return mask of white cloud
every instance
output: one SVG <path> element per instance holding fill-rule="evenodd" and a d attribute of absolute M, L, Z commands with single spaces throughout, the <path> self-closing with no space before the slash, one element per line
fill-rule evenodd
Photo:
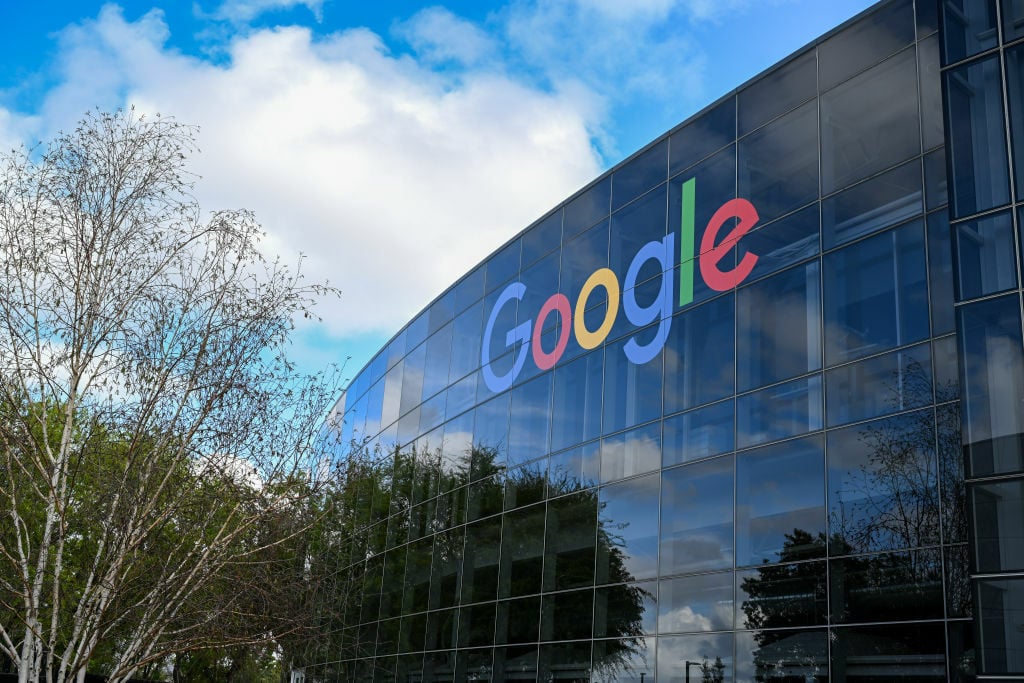
<path fill-rule="evenodd" d="M 436 6 L 422 10 L 405 22 L 398 24 L 394 33 L 408 42 L 420 58 L 432 63 L 456 62 L 467 65 L 473 65 L 495 56 L 499 47 L 494 39 L 478 26 L 453 14 L 445 8 Z"/>
<path fill-rule="evenodd" d="M 322 12 L 323 0 L 226 0 L 213 12 L 212 17 L 238 23 L 247 22 L 266 12 L 278 10 L 287 10 L 299 6 L 305 6 L 312 12 L 318 21 L 322 19 Z"/>
<path fill-rule="evenodd" d="M 107 6 L 96 19 L 66 31 L 62 37 L 63 82 L 47 97 L 42 125 L 44 132 L 73 124 L 85 109 L 134 103 L 143 111 L 157 111 L 200 126 L 200 154 L 192 167 L 203 176 L 196 193 L 205 208 L 251 207 L 270 233 L 269 250 L 290 257 L 305 252 L 304 273 L 316 279 L 326 278 L 344 291 L 342 301 L 321 311 L 331 332 L 341 335 L 370 330 L 392 332 L 472 265 L 599 172 L 599 162 L 590 144 L 591 104 L 576 92 L 544 92 L 492 70 L 463 70 L 457 78 L 441 75 L 411 58 L 391 55 L 376 34 L 358 29 L 315 40 L 307 29 L 292 27 L 258 31 L 235 39 L 223 66 L 184 56 L 164 47 L 167 32 L 158 11 L 128 23 L 117 9 Z"/>

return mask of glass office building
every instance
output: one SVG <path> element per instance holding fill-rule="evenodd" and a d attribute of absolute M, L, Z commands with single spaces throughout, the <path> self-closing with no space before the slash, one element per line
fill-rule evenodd
<path fill-rule="evenodd" d="M 525 229 L 431 303 L 360 372 L 337 404 L 333 424 L 345 482 L 332 532 L 325 533 L 314 557 L 331 568 L 313 604 L 322 632 L 301 663 L 307 681 L 908 681 L 1019 680 L 1024 673 L 1024 353 L 1021 286 L 1024 144 L 1024 1 L 1012 0 L 893 0 L 880 3 L 721 99 L 617 166 Z"/>

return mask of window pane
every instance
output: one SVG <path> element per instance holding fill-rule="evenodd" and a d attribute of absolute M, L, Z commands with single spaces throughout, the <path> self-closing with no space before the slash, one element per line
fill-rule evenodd
<path fill-rule="evenodd" d="M 605 365 L 602 432 L 606 434 L 658 418 L 662 415 L 661 394 L 663 350 L 659 352 L 653 359 L 641 365 L 631 362 L 626 356 L 623 347 L 629 342 L 629 338 L 607 345 L 605 352 Z"/>
<path fill-rule="evenodd" d="M 942 101 L 938 35 L 934 35 L 918 43 L 918 54 L 921 101 L 921 125 L 925 151 L 944 143 L 944 124 L 942 114 Z M 935 2 L 917 2 L 918 7 L 931 5 L 935 7 Z"/>
<path fill-rule="evenodd" d="M 670 177 L 687 168 L 716 150 L 735 140 L 736 120 L 736 99 L 729 97 L 673 133 L 670 139 Z"/>
<path fill-rule="evenodd" d="M 494 517 L 471 525 L 466 528 L 466 542 L 464 554 L 464 565 L 462 579 L 462 603 L 469 603 L 495 599 L 497 591 L 498 577 L 498 564 L 500 545 L 500 517 Z M 491 634 L 487 633 L 487 643 L 491 643 Z M 477 644 L 464 642 L 462 646 Z"/>
<path fill-rule="evenodd" d="M 548 453 L 548 433 L 551 411 L 551 374 L 546 374 L 513 389 L 511 395 L 511 414 L 509 428 L 508 467 L 533 460 Z"/>
<path fill-rule="evenodd" d="M 973 476 L 1017 472 L 1024 467 L 1024 358 L 1022 354 L 1021 322 L 1019 297 L 1016 294 L 960 307 L 958 324 L 960 353 L 962 409 L 964 418 L 963 442 L 969 471 Z"/>
<path fill-rule="evenodd" d="M 856 673 L 865 671 L 865 662 L 871 662 L 871 670 L 883 670 L 888 680 L 912 680 L 916 683 L 940 683 L 946 681 L 946 659 L 944 629 L 942 623 L 851 627 L 831 629 L 831 659 L 833 675 L 830 680 L 836 683 L 847 683 L 864 679 Z"/>
<path fill-rule="evenodd" d="M 660 485 L 660 476 L 657 473 L 604 487 L 600 490 L 599 535 L 597 565 L 597 584 L 622 583 L 656 577 L 658 567 L 658 516 Z"/>
<path fill-rule="evenodd" d="M 661 426 L 659 422 L 625 432 L 603 439 L 601 443 L 601 482 L 607 482 L 657 469 L 661 464 Z"/>
<path fill-rule="evenodd" d="M 811 631 L 800 630 L 740 632 L 736 634 L 737 654 L 735 683 L 760 683 L 764 681 L 828 681 L 828 640 L 826 631 L 822 629 Z"/>
<path fill-rule="evenodd" d="M 737 594 L 736 607 L 736 624 L 738 628 L 758 629 L 816 625 L 826 623 L 827 613 L 826 569 L 824 560 L 780 565 L 764 565 L 758 568 L 736 573 Z"/>
<path fill-rule="evenodd" d="M 732 567 L 733 558 L 733 457 L 727 456 L 664 471 L 662 475 L 662 488 L 660 556 L 661 575 Z"/>
<path fill-rule="evenodd" d="M 826 40 L 819 47 L 819 85 L 821 90 L 825 90 L 870 65 L 877 62 L 914 41 L 915 34 L 913 3 L 906 0 L 897 0 L 874 12 Z"/>
<path fill-rule="evenodd" d="M 916 61 L 916 52 L 911 47 L 821 96 L 822 192 L 827 194 L 920 153 Z"/>
<path fill-rule="evenodd" d="M 562 222 L 562 211 L 559 209 L 536 223 L 522 237 L 522 264 L 524 268 L 543 256 L 558 248 L 561 244 Z"/>
<path fill-rule="evenodd" d="M 611 177 L 604 177 L 565 205 L 563 223 L 563 242 L 568 240 L 590 227 L 607 216 L 610 210 L 611 190 Z"/>
<path fill-rule="evenodd" d="M 596 588 L 595 597 L 594 622 L 593 636 L 597 638 L 612 637 L 628 637 L 636 633 L 652 634 L 656 631 L 657 619 L 657 582 L 646 582 Z"/>
<path fill-rule="evenodd" d="M 809 377 L 792 381 L 737 398 L 736 404 L 737 422 L 737 448 L 743 448 L 769 442 L 821 429 L 823 425 L 822 412 L 821 375 Z"/>
<path fill-rule="evenodd" d="M 761 76 L 738 94 L 739 135 L 743 135 L 810 98 L 815 96 L 817 87 L 817 59 L 815 50 L 810 50 L 781 67 L 767 74 Z"/>
<path fill-rule="evenodd" d="M 897 352 L 893 352 L 829 370 L 825 373 L 826 389 L 827 423 L 831 426 L 867 419 L 926 405 L 932 403 L 932 385 L 930 345 L 924 344 Z"/>
<path fill-rule="evenodd" d="M 947 210 L 943 210 L 927 216 L 928 257 L 929 279 L 931 297 L 932 335 L 947 334 L 955 329 L 954 314 L 952 251 Z"/>
<path fill-rule="evenodd" d="M 977 581 L 980 628 L 983 634 L 980 645 L 981 663 L 980 672 L 996 674 L 1024 674 L 1024 640 L 1020 636 L 1019 625 L 1024 622 L 1024 577 L 999 580 L 990 579 Z"/>
<path fill-rule="evenodd" d="M 684 311 L 673 318 L 664 352 L 664 413 L 669 414 L 720 399 L 733 394 L 734 378 L 734 296 L 729 294 L 702 305 Z"/>
<path fill-rule="evenodd" d="M 957 300 L 962 301 L 1017 287 L 1017 261 L 1011 213 L 1008 211 L 955 225 L 955 251 L 957 271 Z"/>
<path fill-rule="evenodd" d="M 946 0 L 942 2 L 943 14 L 943 52 L 944 64 L 950 64 L 996 46 L 997 42 L 996 19 L 996 2 L 974 2 L 970 0 Z"/>
<path fill-rule="evenodd" d="M 825 256 L 823 262 L 825 339 L 826 365 L 832 365 L 924 339 L 929 335 L 928 294 L 926 276 L 924 230 L 919 221 L 901 228 L 871 237 Z"/>
<path fill-rule="evenodd" d="M 977 570 L 982 573 L 1024 570 L 1024 492 L 1024 481 L 1013 481 L 971 485 L 971 496 L 975 529 L 974 536 L 977 549 Z"/>
<path fill-rule="evenodd" d="M 736 565 L 756 565 L 765 562 L 790 562 L 824 555 L 825 507 L 823 441 L 819 435 L 737 454 L 736 471 Z"/>
<path fill-rule="evenodd" d="M 498 597 L 514 597 L 539 593 L 541 588 L 545 513 L 545 505 L 535 505 L 528 508 L 506 513 L 503 518 L 498 591 Z"/>
<path fill-rule="evenodd" d="M 683 681 L 688 678 L 695 683 L 699 681 L 733 681 L 733 633 L 659 637 L 658 641 L 657 664 L 657 681 Z"/>
<path fill-rule="evenodd" d="M 752 273 L 752 277 L 762 277 L 787 267 L 819 253 L 820 220 L 819 205 L 813 204 L 807 207 L 765 226 L 756 228 L 736 243 L 736 263 L 748 252 L 757 256 L 758 260 Z"/>
<path fill-rule="evenodd" d="M 641 247 L 651 241 L 662 240 L 666 233 L 667 184 L 663 184 L 611 216 L 610 268 L 618 275 L 619 282 L 624 282 L 628 269 Z M 661 273 L 661 268 L 656 259 L 649 259 L 640 270 L 636 283 L 642 282 Z"/>
<path fill-rule="evenodd" d="M 480 363 L 480 352 L 482 341 L 483 309 L 481 304 L 477 304 L 457 316 L 453 323 L 450 363 L 450 377 L 452 381 L 463 378 L 478 367 Z M 450 411 L 448 416 L 455 416 Z"/>
<path fill-rule="evenodd" d="M 662 580 L 659 586 L 659 603 L 658 630 L 659 634 L 729 630 L 733 629 L 733 607 L 734 575 L 731 571 L 726 573 L 706 574 Z"/>
<path fill-rule="evenodd" d="M 916 619 L 937 619 L 943 617 L 943 600 L 941 555 L 938 548 L 908 553 L 891 553 L 830 560 L 830 581 L 831 623 L 906 621 Z"/>
<path fill-rule="evenodd" d="M 553 393 L 551 450 L 557 450 L 595 438 L 600 434 L 603 358 L 603 349 L 599 349 L 569 363 L 556 367 L 553 374 Z"/>
<path fill-rule="evenodd" d="M 594 585 L 595 548 L 597 535 L 597 494 L 595 490 L 582 491 L 548 501 L 547 521 L 545 529 L 545 554 L 543 587 L 545 591 L 566 589 Z"/>
<path fill-rule="evenodd" d="M 737 297 L 737 366 L 738 390 L 744 391 L 816 370 L 821 368 L 819 264 L 815 261 L 786 271 L 738 290 Z"/>
<path fill-rule="evenodd" d="M 521 239 L 515 239 L 491 257 L 484 265 L 485 271 L 486 293 L 491 292 L 515 277 L 520 271 L 521 259 Z"/>
<path fill-rule="evenodd" d="M 1001 82 L 998 54 L 945 73 L 947 118 L 949 124 L 947 152 L 950 170 L 951 210 L 954 218 L 968 215 L 1004 204 L 1009 201 L 1009 183 Z M 971 3 L 977 8 L 983 4 Z"/>
<path fill-rule="evenodd" d="M 701 459 L 730 451 L 734 448 L 734 411 L 733 402 L 728 400 L 666 419 L 663 424 L 663 466 L 668 466 L 684 462 Z"/>
<path fill-rule="evenodd" d="M 822 201 L 822 240 L 825 249 L 830 249 L 862 236 L 891 226 L 922 213 L 921 167 L 919 161 L 915 160 L 854 186 Z"/>
<path fill-rule="evenodd" d="M 653 187 L 664 181 L 667 175 L 668 140 L 662 140 L 651 148 L 639 154 L 627 162 L 612 174 L 612 211 L 616 210 Z"/>

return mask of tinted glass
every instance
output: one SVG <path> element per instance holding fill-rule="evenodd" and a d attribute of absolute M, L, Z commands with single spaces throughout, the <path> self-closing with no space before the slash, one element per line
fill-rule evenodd
<path fill-rule="evenodd" d="M 562 229 L 562 211 L 559 209 L 535 224 L 522 237 L 522 264 L 524 268 L 560 246 Z"/>
<path fill-rule="evenodd" d="M 597 566 L 597 584 L 622 583 L 656 577 L 658 567 L 658 516 L 660 485 L 660 476 L 657 473 L 604 487 L 600 491 L 599 536 Z"/>
<path fill-rule="evenodd" d="M 918 52 L 921 107 L 921 123 L 925 151 L 944 143 L 944 124 L 942 116 L 941 78 L 939 68 L 939 51 L 938 36 L 934 35 L 918 43 Z M 917 5 L 928 4 L 936 5 L 929 1 Z"/>
<path fill-rule="evenodd" d="M 833 676 L 829 680 L 838 683 L 846 683 L 861 680 L 854 676 L 858 663 L 869 657 L 874 661 L 884 662 L 886 679 L 895 680 L 912 680 L 916 683 L 939 683 L 946 680 L 945 663 L 945 642 L 943 625 L 939 623 L 916 624 L 836 628 L 831 631 L 831 660 Z"/>
<path fill-rule="evenodd" d="M 827 610 L 826 569 L 824 560 L 789 564 L 769 565 L 736 573 L 736 628 L 763 629 L 826 624 Z"/>
<path fill-rule="evenodd" d="M 919 215 L 923 209 L 920 162 L 914 161 L 877 176 L 822 201 L 822 232 L 824 248 L 829 249 L 875 231 L 889 227 L 906 219 Z"/>
<path fill-rule="evenodd" d="M 828 681 L 828 638 L 825 629 L 812 631 L 798 630 L 740 632 L 736 634 L 737 657 L 736 664 L 736 683 L 760 683 L 764 681 Z"/>
<path fill-rule="evenodd" d="M 734 383 L 734 298 L 731 294 L 682 312 L 673 318 L 664 352 L 664 413 L 673 413 L 717 400 L 733 393 Z"/>
<path fill-rule="evenodd" d="M 932 399 L 932 383 L 930 349 L 927 344 L 872 358 L 831 370 L 826 373 L 826 399 L 828 424 L 833 426 L 927 405 Z"/>
<path fill-rule="evenodd" d="M 731 572 L 675 578 L 661 581 L 659 587 L 659 601 L 658 630 L 659 634 L 730 630 L 733 626 L 734 576 Z"/>
<path fill-rule="evenodd" d="M 564 209 L 563 226 L 563 242 L 585 230 L 607 216 L 610 210 L 611 190 L 611 177 L 605 177 L 566 204 Z"/>
<path fill-rule="evenodd" d="M 956 288 L 958 301 L 971 299 L 1017 287 L 1018 270 L 1012 216 L 1010 211 L 1000 213 L 961 223 L 955 225 L 954 255 L 957 269 Z"/>
<path fill-rule="evenodd" d="M 614 211 L 666 179 L 667 169 L 668 141 L 664 140 L 631 159 L 613 173 L 611 178 L 612 186 L 612 210 Z"/>
<path fill-rule="evenodd" d="M 663 465 L 668 466 L 724 453 L 734 449 L 734 409 L 732 400 L 722 402 L 665 419 L 663 426 Z"/>
<path fill-rule="evenodd" d="M 980 653 L 981 657 L 980 668 L 983 672 L 997 674 L 1024 674 L 1024 641 L 1019 636 L 1017 625 L 1021 623 L 1024 600 L 1024 578 L 998 579 L 979 580 L 976 587 L 979 610 L 978 620 L 985 635 L 981 642 Z"/>
<path fill-rule="evenodd" d="M 1022 197 L 1022 190 L 1024 179 L 1024 46 L 1020 45 L 1006 52 L 1006 78 L 1009 107 L 1010 126 L 1012 143 L 1016 185 L 1018 198 Z M 1019 6 L 1018 12 L 1024 12 L 1024 5 L 1018 2 L 1013 2 Z M 1019 20 L 1018 27 L 1024 29 L 1024 21 Z"/>
<path fill-rule="evenodd" d="M 746 235 L 736 245 L 736 263 L 748 253 L 754 254 L 758 259 L 753 272 L 753 277 L 762 277 L 787 267 L 819 253 L 820 217 L 819 207 L 815 204 L 807 207 L 776 221 L 758 228 Z"/>
<path fill-rule="evenodd" d="M 711 153 L 730 143 L 735 139 L 736 119 L 736 102 L 733 97 L 729 97 L 694 120 L 683 126 L 670 136 L 670 168 L 669 175 L 672 176 L 707 156 Z"/>
<path fill-rule="evenodd" d="M 815 51 L 811 50 L 790 61 L 785 65 L 768 74 L 760 76 L 756 81 L 738 94 L 739 135 L 744 135 L 770 120 L 802 103 L 816 94 L 817 62 Z"/>
<path fill-rule="evenodd" d="M 593 636 L 597 638 L 621 636 L 634 633 L 654 634 L 657 623 L 657 584 L 653 582 L 600 587 L 595 591 L 594 625 Z"/>
<path fill-rule="evenodd" d="M 660 544 L 660 570 L 661 575 L 731 567 L 733 559 L 733 457 L 727 456 L 664 471 L 662 475 L 662 492 Z"/>
<path fill-rule="evenodd" d="M 971 501 L 975 527 L 974 534 L 977 550 L 976 563 L 977 571 L 982 573 L 1024 570 L 1024 545 L 1018 541 L 1024 537 L 1024 480 L 971 485 Z"/>
<path fill-rule="evenodd" d="M 545 555 L 543 585 L 544 590 L 559 590 L 594 585 L 595 550 L 597 538 L 597 491 L 591 490 L 578 492 L 547 501 L 547 521 L 545 529 Z"/>
<path fill-rule="evenodd" d="M 601 443 L 601 479 L 603 483 L 657 469 L 661 463 L 661 423 L 652 424 L 625 432 L 603 439 Z"/>
<path fill-rule="evenodd" d="M 498 597 L 513 597 L 538 593 L 541 589 L 545 511 L 544 505 L 536 505 L 505 514 L 503 520 L 498 588 Z"/>
<path fill-rule="evenodd" d="M 609 265 L 623 283 L 626 279 L 626 275 L 631 263 L 642 246 L 648 242 L 664 239 L 666 232 L 667 186 L 663 184 L 656 189 L 612 215 Z M 642 282 L 662 272 L 655 259 L 651 259 L 641 270 L 635 282 Z"/>
<path fill-rule="evenodd" d="M 461 312 L 471 304 L 477 301 L 483 296 L 484 282 L 484 266 L 479 266 L 462 279 L 454 288 L 455 306 L 455 313 Z"/>
<path fill-rule="evenodd" d="M 844 623 L 895 621 L 943 618 L 943 601 L 941 553 L 936 549 L 905 553 L 890 553 L 829 560 L 831 623 Z M 900 599 L 893 599 L 896 593 Z"/>
<path fill-rule="evenodd" d="M 946 211 L 940 211 L 927 216 L 928 260 L 932 323 L 932 333 L 937 336 L 954 330 L 952 250 L 950 236 L 950 229 Z"/>
<path fill-rule="evenodd" d="M 564 246 L 561 253 L 560 291 L 568 297 L 573 306 L 577 305 L 579 295 L 585 283 L 593 272 L 608 265 L 609 230 L 607 220 L 589 230 Z M 596 299 L 596 294 L 592 298 Z"/>
<path fill-rule="evenodd" d="M 948 200 L 948 194 L 946 178 L 946 161 L 944 148 L 939 148 L 925 155 L 924 160 L 926 197 L 926 210 L 930 210 L 946 204 Z"/>
<path fill-rule="evenodd" d="M 508 445 L 508 466 L 531 461 L 548 453 L 548 437 L 551 409 L 551 375 L 547 374 L 530 381 L 512 390 Z"/>
<path fill-rule="evenodd" d="M 603 359 L 603 350 L 599 349 L 569 363 L 557 366 L 553 374 L 553 391 L 551 449 L 557 450 L 595 438 L 600 435 Z"/>
<path fill-rule="evenodd" d="M 687 635 L 662 637 L 658 639 L 657 666 L 657 681 L 683 681 L 689 678 L 693 681 L 733 681 L 733 634 L 728 633 Z"/>
<path fill-rule="evenodd" d="M 585 639 L 590 637 L 593 618 L 594 593 L 592 588 L 545 596 L 542 605 L 542 619 L 540 639 L 545 641 L 556 640 Z M 588 641 L 586 645 L 586 663 L 584 667 L 589 666 L 590 646 Z M 567 649 L 572 645 L 566 644 Z"/>
<path fill-rule="evenodd" d="M 998 38 L 996 28 L 997 15 L 996 2 L 972 2 L 968 0 L 949 0 L 942 3 L 943 20 L 942 24 L 943 48 L 943 63 L 948 64 L 953 63 L 996 46 Z"/>
<path fill-rule="evenodd" d="M 822 411 L 821 375 L 816 375 L 784 383 L 736 398 L 736 441 L 739 449 L 806 433 L 823 427 Z"/>
<path fill-rule="evenodd" d="M 450 377 L 453 381 L 466 376 L 480 365 L 480 350 L 482 339 L 483 311 L 482 305 L 478 304 L 458 315 L 453 322 L 450 364 Z M 449 416 L 454 415 L 449 411 Z"/>
<path fill-rule="evenodd" d="M 623 348 L 630 340 L 625 339 L 607 346 L 605 353 L 604 387 L 602 433 L 609 433 L 658 418 L 662 413 L 661 397 L 662 361 L 663 352 L 659 352 L 653 359 L 641 365 L 635 364 L 628 359 Z"/>
<path fill-rule="evenodd" d="M 872 13 L 828 39 L 819 46 L 819 86 L 823 91 L 852 75 L 890 55 L 913 41 L 915 37 L 915 24 L 913 12 L 913 3 L 908 0 L 898 0 Z"/>

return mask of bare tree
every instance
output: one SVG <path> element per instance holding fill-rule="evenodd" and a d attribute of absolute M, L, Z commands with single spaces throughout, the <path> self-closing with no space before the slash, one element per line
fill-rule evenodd
<path fill-rule="evenodd" d="M 295 534 L 298 516 L 318 457 L 316 435 L 336 389 L 323 377 L 299 377 L 286 354 L 296 318 L 310 315 L 315 298 L 335 291 L 324 285 L 305 283 L 300 275 L 259 253 L 260 228 L 248 211 L 220 211 L 205 217 L 193 197 L 186 162 L 194 147 L 194 130 L 171 119 L 120 113 L 87 115 L 74 131 L 60 135 L 44 149 L 14 152 L 0 157 L 0 653 L 14 661 L 21 683 L 83 681 L 91 660 L 101 659 L 110 681 L 121 681 L 174 653 L 267 640 L 277 626 L 265 619 L 270 601 L 283 599 L 266 584 L 269 563 L 290 561 L 285 547 Z"/>

